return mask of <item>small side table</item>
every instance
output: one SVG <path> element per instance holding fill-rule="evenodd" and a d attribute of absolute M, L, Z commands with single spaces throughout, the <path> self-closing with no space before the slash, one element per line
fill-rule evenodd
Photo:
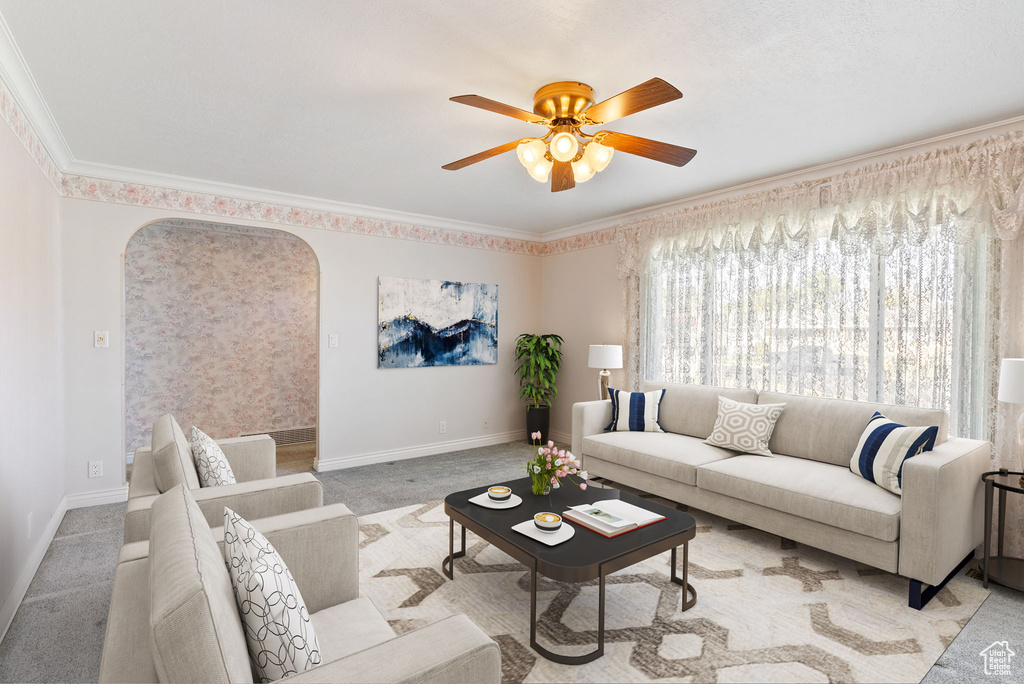
<path fill-rule="evenodd" d="M 990 579 L 1000 584 L 1024 592 L 1024 559 L 1004 556 L 1004 539 L 1006 500 L 1007 491 L 1024 494 L 1024 484 L 1021 479 L 1024 473 L 1002 470 L 984 473 L 982 479 L 985 485 L 985 526 L 984 535 L 983 586 L 987 588 Z M 991 556 L 991 545 L 993 502 L 994 489 L 999 489 L 999 502 L 997 552 L 995 556 Z"/>

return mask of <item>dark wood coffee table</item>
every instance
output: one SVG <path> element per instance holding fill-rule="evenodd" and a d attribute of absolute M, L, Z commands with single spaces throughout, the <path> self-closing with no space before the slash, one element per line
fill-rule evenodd
<path fill-rule="evenodd" d="M 601 657 L 604 651 L 605 579 L 607 575 L 666 551 L 671 551 L 671 581 L 683 587 L 682 610 L 689 610 L 696 602 L 696 592 L 688 582 L 688 542 L 695 536 L 696 524 L 691 515 L 612 488 L 589 487 L 585 492 L 572 485 L 564 486 L 548 496 L 533 496 L 529 477 L 502 483 L 523 499 L 523 503 L 515 508 L 502 510 L 488 509 L 469 502 L 470 498 L 486 491 L 488 485 L 451 494 L 445 498 L 445 511 L 450 519 L 449 553 L 442 563 L 442 570 L 449 579 L 454 579 L 453 559 L 465 556 L 467 529 L 525 565 L 531 572 L 531 601 L 530 646 L 548 660 L 564 664 L 584 664 Z M 554 580 L 568 583 L 599 579 L 598 637 L 596 650 L 584 655 L 568 656 L 554 653 L 537 644 L 537 573 Z M 553 547 L 534 540 L 511 529 L 513 525 L 531 519 L 536 512 L 550 511 L 560 514 L 570 506 L 608 499 L 619 499 L 666 516 L 664 520 L 610 539 L 579 525 L 564 521 L 577 530 L 570 540 Z M 681 546 L 683 550 L 682 577 L 677 576 L 676 550 Z M 455 551 L 455 522 L 461 525 L 461 550 Z"/>

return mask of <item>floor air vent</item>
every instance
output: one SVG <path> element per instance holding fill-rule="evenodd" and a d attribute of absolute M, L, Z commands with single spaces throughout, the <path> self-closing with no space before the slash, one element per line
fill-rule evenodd
<path fill-rule="evenodd" d="M 296 444 L 316 441 L 316 427 L 306 427 L 274 431 L 242 434 L 242 436 L 251 436 L 257 434 L 269 434 L 278 446 L 285 445 Z"/>

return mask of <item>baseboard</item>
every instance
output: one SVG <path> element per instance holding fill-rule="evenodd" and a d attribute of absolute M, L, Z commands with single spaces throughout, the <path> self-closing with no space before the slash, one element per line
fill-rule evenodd
<path fill-rule="evenodd" d="M 111 489 L 74 494 L 67 496 L 67 508 L 71 509 L 102 505 L 114 503 L 121 503 L 127 501 L 128 488 L 127 484 Z"/>
<path fill-rule="evenodd" d="M 0 642 L 4 638 L 28 589 L 31 582 L 54 538 L 68 508 L 68 499 L 65 495 L 58 504 L 39 541 L 33 550 L 27 562 L 10 593 L 0 609 Z"/>
<path fill-rule="evenodd" d="M 549 432 L 550 439 L 557 443 L 562 444 L 571 445 L 572 440 L 571 437 L 571 433 L 556 431 L 553 430 Z"/>
<path fill-rule="evenodd" d="M 315 469 L 320 472 L 421 457 L 442 453 L 505 443 L 520 440 L 526 441 L 523 429 L 496 434 L 437 443 L 427 445 L 334 458 L 319 458 L 315 464 Z"/>

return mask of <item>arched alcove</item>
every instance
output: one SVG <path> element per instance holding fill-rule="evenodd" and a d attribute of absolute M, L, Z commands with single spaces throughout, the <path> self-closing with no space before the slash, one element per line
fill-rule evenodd
<path fill-rule="evenodd" d="M 188 436 L 193 424 L 216 439 L 269 432 L 278 443 L 279 470 L 305 470 L 312 469 L 317 431 L 319 266 L 313 250 L 297 236 L 281 231 L 174 218 L 141 227 L 128 242 L 124 257 L 125 409 L 125 442 L 129 461 L 136 448 L 149 444 L 152 421 L 167 412 L 174 415 Z"/>

